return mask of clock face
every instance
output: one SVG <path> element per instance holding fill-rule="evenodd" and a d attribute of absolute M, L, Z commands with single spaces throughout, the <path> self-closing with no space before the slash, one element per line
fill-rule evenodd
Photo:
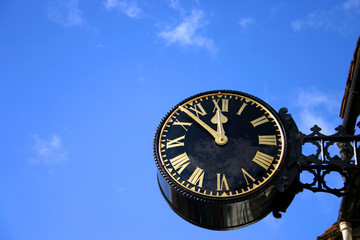
<path fill-rule="evenodd" d="M 267 185 L 274 177 L 279 170 L 283 160 L 285 145 L 285 138 L 283 130 L 274 112 L 267 104 L 252 96 L 243 93 L 231 91 L 222 91 L 218 92 L 209 92 L 197 95 L 184 101 L 177 106 L 166 116 L 157 132 L 155 143 L 158 165 L 171 181 L 179 187 L 190 193 L 206 197 L 220 199 L 241 196 L 251 193 Z"/>

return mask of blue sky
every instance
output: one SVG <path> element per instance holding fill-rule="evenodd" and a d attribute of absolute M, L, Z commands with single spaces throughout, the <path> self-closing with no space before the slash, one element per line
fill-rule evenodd
<path fill-rule="evenodd" d="M 152 152 L 153 136 L 160 121 L 171 108 L 185 98 L 204 91 L 222 89 L 242 91 L 263 99 L 277 110 L 287 107 L 303 133 L 307 133 L 314 124 L 321 126 L 326 134 L 331 134 L 341 122 L 338 116 L 350 64 L 360 31 L 360 0 L 328 0 L 291 2 L 258 0 L 248 1 L 163 0 L 155 1 L 106 0 L 96 1 L 67 0 L 57 1 L 25 1 L 13 0 L 0 2 L 0 125 L 2 130 L 0 136 L 0 239 L 16 240 L 25 239 L 164 239 L 199 239 L 237 238 L 266 239 L 314 239 L 337 220 L 340 199 L 335 196 L 304 191 L 298 195 L 281 219 L 275 219 L 270 215 L 261 221 L 243 229 L 221 232 L 202 229 L 185 222 L 170 209 L 160 193 L 156 179 L 156 167 Z"/>

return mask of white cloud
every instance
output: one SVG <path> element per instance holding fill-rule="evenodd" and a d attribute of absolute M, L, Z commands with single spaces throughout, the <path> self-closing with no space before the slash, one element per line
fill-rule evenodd
<path fill-rule="evenodd" d="M 244 29 L 245 29 L 251 24 L 255 21 L 254 20 L 252 17 L 247 17 L 249 18 L 240 18 L 239 23 L 240 26 Z"/>
<path fill-rule="evenodd" d="M 62 142 L 61 138 L 57 135 L 53 135 L 51 139 L 52 140 L 47 141 L 42 139 L 40 139 L 38 135 L 34 135 L 35 144 L 34 145 L 33 149 L 35 152 L 35 158 L 31 159 L 30 162 L 33 163 L 55 164 L 59 164 L 63 162 L 67 159 L 67 152 L 63 149 Z"/>
<path fill-rule="evenodd" d="M 296 20 L 297 21 L 293 21 L 291 24 L 293 30 L 295 31 L 299 31 L 303 28 L 304 22 L 303 20 Z"/>
<path fill-rule="evenodd" d="M 118 3 L 118 0 L 108 0 L 104 2 L 104 5 L 107 10 L 110 10 L 117 7 Z"/>
<path fill-rule="evenodd" d="M 66 27 L 80 26 L 84 26 L 85 22 L 85 21 L 82 16 L 82 13 L 78 6 L 78 0 L 70 0 L 66 1 L 52 1 L 49 6 L 47 10 L 47 15 L 49 19 L 62 25 Z"/>
<path fill-rule="evenodd" d="M 353 9 L 357 11 L 359 11 L 360 9 L 360 0 L 349 0 L 345 2 L 344 1 L 343 7 L 344 9 L 349 10 Z"/>
<path fill-rule="evenodd" d="M 104 3 L 105 8 L 109 11 L 112 10 L 116 10 L 122 13 L 127 15 L 128 17 L 133 18 L 139 17 L 141 15 L 142 11 L 137 5 L 138 4 L 134 1 L 120 0 L 106 0 Z"/>
<path fill-rule="evenodd" d="M 296 20 L 291 23 L 292 27 L 294 31 L 300 31 L 304 28 L 309 27 L 315 29 L 319 29 L 328 30 L 334 28 L 336 28 L 335 19 L 333 15 L 326 11 L 319 11 L 308 14 L 305 18 Z"/>
<path fill-rule="evenodd" d="M 341 6 L 337 6 L 327 9 L 320 10 L 314 11 L 310 13 L 306 16 L 302 18 L 295 20 L 291 22 L 291 26 L 293 30 L 298 32 L 304 29 L 309 28 L 317 30 L 330 31 L 338 33 L 343 35 L 352 30 L 356 26 L 360 23 L 359 19 L 360 11 L 360 0 L 349 0 L 344 2 Z"/>
<path fill-rule="evenodd" d="M 167 45 L 175 44 L 179 44 L 182 46 L 204 47 L 212 53 L 216 53 L 216 49 L 212 39 L 206 37 L 204 33 L 201 31 L 205 23 L 205 19 L 203 11 L 196 9 L 192 11 L 190 16 L 184 18 L 182 22 L 174 28 L 162 31 L 159 35 L 162 38 L 167 41 Z"/>
<path fill-rule="evenodd" d="M 297 113 L 291 113 L 296 116 L 295 120 L 297 123 L 299 130 L 305 133 L 309 133 L 311 128 L 316 124 L 323 130 L 321 132 L 324 134 L 332 134 L 336 133 L 334 129 L 340 124 L 336 122 L 339 120 L 338 114 L 340 110 L 340 102 L 341 98 L 336 94 L 325 93 L 314 89 L 307 90 L 301 89 L 297 89 L 294 94 L 292 105 L 294 105 Z"/>
<path fill-rule="evenodd" d="M 96 49 L 102 49 L 106 47 L 106 45 L 102 43 L 98 43 L 96 46 Z"/>
<path fill-rule="evenodd" d="M 179 0 L 170 0 L 170 7 L 176 10 L 177 10 L 181 8 L 179 2 Z"/>

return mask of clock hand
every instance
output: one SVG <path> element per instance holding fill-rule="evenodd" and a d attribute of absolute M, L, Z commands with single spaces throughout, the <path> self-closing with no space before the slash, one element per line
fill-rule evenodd
<path fill-rule="evenodd" d="M 223 123 L 226 123 L 228 121 L 227 117 L 224 116 L 218 108 L 215 115 L 211 120 L 211 121 L 213 124 L 217 124 L 217 132 L 220 136 L 219 141 L 224 142 L 226 143 L 228 139 L 227 138 L 225 134 L 224 128 L 223 127 Z"/>
<path fill-rule="evenodd" d="M 219 145 L 225 145 L 227 142 L 227 137 L 224 135 L 222 135 L 220 134 L 209 126 L 199 118 L 187 109 L 181 106 L 179 106 L 179 109 L 184 112 L 194 120 L 207 131 L 215 138 L 215 142 Z"/>

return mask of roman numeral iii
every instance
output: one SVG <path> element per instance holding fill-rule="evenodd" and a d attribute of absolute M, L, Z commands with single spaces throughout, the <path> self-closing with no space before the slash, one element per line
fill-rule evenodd
<path fill-rule="evenodd" d="M 260 135 L 258 136 L 259 142 L 259 144 L 264 145 L 272 145 L 276 146 L 277 144 L 276 135 Z"/>

